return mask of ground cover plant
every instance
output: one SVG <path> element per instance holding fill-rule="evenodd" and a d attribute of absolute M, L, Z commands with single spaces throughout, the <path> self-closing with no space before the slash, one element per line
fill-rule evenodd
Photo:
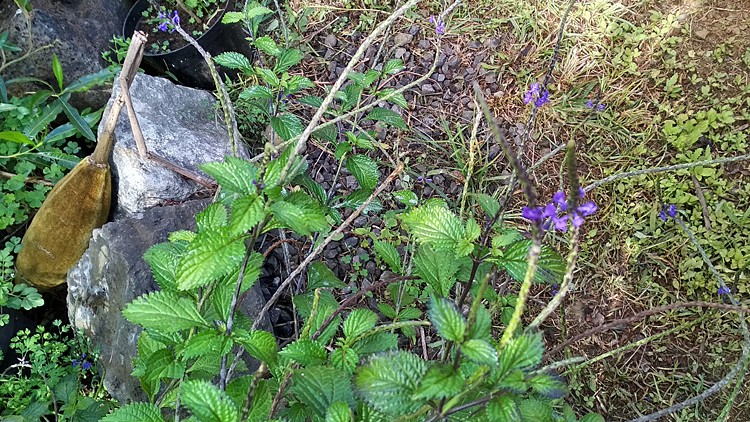
<path fill-rule="evenodd" d="M 740 305 L 745 292 L 748 186 L 745 172 L 748 79 L 711 68 L 716 61 L 748 76 L 747 41 L 741 33 L 706 52 L 707 42 L 691 42 L 690 18 L 699 12 L 645 3 L 551 2 L 544 8 L 525 2 L 492 2 L 481 7 L 408 3 L 390 8 L 374 2 L 294 5 L 273 13 L 269 5 L 249 2 L 244 10 L 224 19 L 244 22 L 261 57 L 256 61 L 230 52 L 215 58 L 216 63 L 242 72 L 228 90 L 240 128 L 266 129 L 261 154 L 251 161 L 232 158 L 202 166 L 221 186 L 215 202 L 196 217 L 197 231 L 172 233 L 168 242 L 154 246 L 145 256 L 162 290 L 136 299 L 124 311 L 126 317 L 143 328 L 136 371 L 150 402 L 124 405 L 103 419 L 113 421 L 178 419 L 188 415 L 197 420 L 529 420 L 652 420 L 665 414 L 676 420 L 742 420 L 748 412 L 743 386 L 750 341 Z M 239 297 L 256 281 L 268 252 L 293 245 L 300 253 L 287 258 L 285 275 L 263 312 L 284 301 L 293 309 L 293 331 L 282 343 L 234 310 Z M 335 54 L 336 37 L 357 43 L 343 48 L 345 66 L 334 65 L 327 85 L 312 62 Z M 405 55 L 414 25 L 422 31 L 423 60 Z M 324 254 L 332 243 L 354 238 L 351 255 Z M 321 50 L 312 36 L 329 26 L 336 28 Z M 243 350 L 261 362 L 257 369 L 246 368 Z M 460 74 L 449 64 L 454 58 L 474 71 Z M 278 240 L 265 250 L 257 248 L 269 236 Z M 269 21 L 281 30 L 263 33 Z M 232 104 L 218 89 L 227 111 Z M 373 225 L 355 223 L 365 215 Z M 454 53 L 467 46 L 471 54 Z"/>

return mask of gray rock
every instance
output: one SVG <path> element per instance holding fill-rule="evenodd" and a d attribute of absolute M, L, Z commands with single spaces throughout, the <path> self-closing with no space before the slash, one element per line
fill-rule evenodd
<path fill-rule="evenodd" d="M 127 321 L 120 312 L 132 300 L 146 293 L 158 290 L 148 265 L 142 258 L 146 250 L 154 244 L 166 241 L 168 233 L 177 230 L 194 228 L 194 214 L 206 206 L 206 201 L 190 201 L 177 206 L 159 207 L 145 211 L 140 219 L 128 218 L 107 224 L 94 231 L 89 248 L 78 263 L 68 272 L 68 312 L 71 323 L 90 339 L 93 347 L 100 350 L 100 361 L 106 370 L 103 382 L 110 395 L 121 402 L 146 399 L 138 380 L 131 375 L 133 368 L 133 359 L 137 354 L 137 344 L 140 328 Z M 240 309 L 250 318 L 255 318 L 264 301 L 257 283 L 245 297 Z M 270 324 L 265 316 L 262 328 L 270 330 Z"/>
<path fill-rule="evenodd" d="M 138 74 L 130 90 L 134 108 L 149 151 L 183 168 L 207 177 L 197 166 L 205 163 L 223 160 L 226 155 L 231 155 L 232 151 L 224 123 L 218 115 L 214 98 L 209 92 L 178 86 L 165 79 Z M 147 209 L 169 200 L 184 201 L 202 189 L 201 185 L 189 180 L 149 159 L 141 159 L 138 154 L 126 111 L 122 111 L 115 130 L 115 143 L 112 154 L 113 188 L 117 198 L 116 215 L 135 216 Z M 240 144 L 236 149 L 241 157 L 248 157 L 244 147 Z M 112 104 L 120 86 L 116 85 L 108 107 Z"/>
<path fill-rule="evenodd" d="M 397 48 L 394 52 L 394 57 L 398 59 L 405 59 L 405 56 L 408 54 L 406 49 L 401 47 L 399 48 Z"/>
<path fill-rule="evenodd" d="M 398 33 L 393 37 L 393 41 L 395 46 L 402 46 L 408 44 L 412 41 L 414 36 L 412 34 L 406 33 Z"/>
<path fill-rule="evenodd" d="M 421 93 L 424 95 L 431 95 L 435 93 L 436 92 L 433 86 L 429 83 L 426 83 L 421 86 Z"/>
<path fill-rule="evenodd" d="M 122 24 L 132 3 L 121 0 L 33 0 L 33 8 L 29 22 L 12 1 L 0 2 L 0 32 L 8 31 L 8 43 L 23 48 L 21 52 L 6 52 L 6 59 L 10 61 L 28 52 L 30 44 L 32 49 L 52 44 L 51 48 L 42 50 L 12 65 L 2 72 L 6 81 L 18 77 L 35 77 L 57 86 L 51 64 L 53 54 L 57 55 L 63 69 L 65 85 L 88 74 L 98 72 L 107 65 L 101 58 L 101 52 L 108 50 L 110 38 L 121 33 Z M 110 87 L 95 87 L 85 93 L 73 96 L 70 101 L 77 107 L 82 108 L 86 107 L 99 108 L 105 104 L 109 95 Z M 24 84 L 13 84 L 8 86 L 10 95 L 17 95 L 23 92 L 42 88 L 42 85 Z"/>
<path fill-rule="evenodd" d="M 336 46 L 337 44 L 337 39 L 335 35 L 331 33 L 326 36 L 324 40 L 324 45 L 328 46 L 326 47 L 332 48 Z"/>

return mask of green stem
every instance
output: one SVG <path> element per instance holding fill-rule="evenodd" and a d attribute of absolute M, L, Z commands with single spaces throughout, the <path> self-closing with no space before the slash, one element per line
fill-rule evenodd
<path fill-rule="evenodd" d="M 535 234 L 532 239 L 532 244 L 529 252 L 527 269 L 516 303 L 515 309 L 510 321 L 504 332 L 498 345 L 498 350 L 502 350 L 512 338 L 519 326 L 521 318 L 525 308 L 526 303 L 536 270 L 538 261 L 541 251 L 541 242 L 538 234 Z"/>

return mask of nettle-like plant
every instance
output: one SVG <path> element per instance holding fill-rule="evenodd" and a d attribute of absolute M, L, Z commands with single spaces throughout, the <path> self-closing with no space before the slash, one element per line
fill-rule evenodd
<path fill-rule="evenodd" d="M 165 420 L 165 415 L 174 415 L 175 421 L 187 414 L 198 421 L 368 421 L 397 420 L 578 421 L 574 413 L 561 399 L 566 393 L 565 383 L 548 367 L 540 367 L 544 348 L 537 321 L 524 331 L 519 326 L 531 283 L 565 283 L 571 277 L 574 258 L 567 265 L 554 250 L 540 243 L 548 221 L 580 218 L 577 194 L 568 201 L 557 198 L 555 210 L 537 210 L 533 202 L 523 215 L 533 222 L 531 240 L 504 220 L 504 204 L 491 195 L 475 195 L 475 214 L 460 219 L 442 199 L 421 200 L 410 190 L 395 191 L 392 196 L 406 207 L 391 214 L 397 223 L 390 229 L 403 235 L 373 238 L 373 252 L 392 273 L 340 301 L 340 290 L 348 288 L 323 261 L 313 261 L 323 248 L 364 211 L 381 211 L 376 199 L 404 168 L 400 163 L 383 182 L 378 163 L 366 153 L 376 148 L 375 133 L 361 128 L 360 123 L 375 120 L 400 129 L 407 126 L 397 112 L 375 106 L 379 99 L 403 105 L 401 92 L 386 87 L 382 80 L 404 68 L 400 61 L 390 60 L 381 69 L 343 75 L 325 97 L 306 96 L 298 101 L 318 109 L 307 128 L 287 107 L 287 98 L 313 86 L 309 79 L 287 72 L 303 57 L 298 50 L 278 47 L 269 37 L 256 37 L 253 43 L 267 56 L 266 65 L 251 66 L 246 58 L 231 52 L 217 57 L 217 62 L 257 78 L 264 85 L 250 86 L 240 95 L 267 118 L 280 143 L 266 142 L 264 159 L 257 163 L 234 157 L 200 167 L 220 185 L 216 201 L 196 216 L 196 230 L 171 233 L 167 242 L 152 246 L 144 256 L 161 290 L 137 298 L 122 311 L 125 317 L 142 328 L 134 373 L 150 401 L 129 404 L 108 415 L 104 421 Z M 237 311 L 239 301 L 258 279 L 264 259 L 254 245 L 271 230 L 289 231 L 312 244 L 311 252 L 286 279 L 254 322 Z M 334 145 L 339 174 L 345 166 L 360 186 L 348 195 L 326 190 L 307 175 L 307 160 L 300 155 L 301 146 L 312 133 Z M 297 337 L 280 349 L 271 333 L 257 329 L 263 316 L 290 282 L 307 269 L 307 287 L 291 298 L 303 323 Z M 488 281 L 503 271 L 523 284 L 503 331 L 493 330 L 493 319 L 507 303 L 497 299 Z M 410 350 L 408 338 L 415 337 L 415 328 L 434 330 L 437 340 L 419 355 Z M 378 298 L 377 311 L 356 304 L 365 295 L 382 288 L 390 294 Z M 265 11 L 257 7 L 228 19 L 243 19 L 250 27 Z M 244 353 L 260 362 L 253 372 L 245 364 Z M 388 20 L 368 38 L 373 39 L 389 24 Z M 393 19 L 412 5 L 413 1 L 393 13 Z M 580 420 L 599 421 L 602 417 L 592 414 Z M 326 125 L 315 125 L 324 114 L 329 119 Z M 341 208 L 353 209 L 344 221 Z M 575 237 L 581 224 L 574 221 Z"/>
<path fill-rule="evenodd" d="M 569 408 L 555 401 L 565 395 L 565 382 L 539 366 L 544 351 L 540 333 L 532 331 L 504 336 L 505 342 L 492 335 L 492 313 L 483 304 L 490 276 L 501 268 L 520 280 L 528 273 L 525 259 L 532 242 L 497 221 L 502 211 L 499 202 L 483 195 L 480 203 L 489 221 L 482 227 L 472 217 L 463 222 L 441 201 L 430 200 L 402 214 L 403 225 L 416 242 L 413 261 L 407 267 L 393 243 L 377 243 L 376 252 L 397 275 L 379 286 L 415 279 L 430 293 L 426 321 L 419 314 L 393 322 L 364 307 L 345 312 L 333 293 L 344 286 L 322 262 L 315 262 L 309 271 L 307 291 L 292 298 L 304 322 L 298 338 L 279 351 L 271 333 L 254 329 L 254 323 L 235 311 L 238 299 L 257 281 L 264 258 L 251 248 L 262 234 L 277 228 L 289 229 L 302 237 L 330 230 L 331 210 L 299 183 L 307 166 L 304 159 L 291 156 L 291 147 L 263 168 L 231 156 L 222 163 L 209 163 L 202 167 L 221 187 L 220 199 L 196 216 L 197 230 L 172 233 L 169 242 L 153 246 L 145 256 L 161 289 L 137 299 L 124 310 L 125 317 L 144 328 L 139 340 L 139 355 L 135 371 L 152 403 L 127 405 L 108 417 L 108 421 L 148 418 L 162 420 L 160 408 L 188 409 L 198 420 L 329 420 L 438 419 L 449 415 L 456 420 L 576 420 Z M 399 348 L 399 336 L 393 331 L 406 326 L 433 326 L 442 342 L 434 356 L 424 357 Z M 545 247 L 538 258 L 538 281 L 561 280 L 566 266 L 554 251 Z M 235 349 L 242 348 L 263 364 L 257 372 L 231 379 L 231 374 L 245 369 Z M 376 182 L 355 175 L 362 184 Z M 285 167 L 291 168 L 285 179 L 280 178 Z"/>

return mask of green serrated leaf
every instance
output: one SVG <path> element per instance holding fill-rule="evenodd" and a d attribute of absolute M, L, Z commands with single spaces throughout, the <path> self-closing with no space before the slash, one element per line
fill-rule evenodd
<path fill-rule="evenodd" d="M 331 404 L 327 410 L 325 418 L 325 422 L 353 422 L 353 415 L 349 406 L 347 403 L 338 401 Z"/>
<path fill-rule="evenodd" d="M 462 343 L 467 329 L 467 323 L 465 319 L 458 310 L 451 300 L 444 298 L 438 298 L 434 297 L 430 299 L 428 310 L 428 315 L 431 322 L 435 327 L 441 337 L 446 340 Z"/>
<path fill-rule="evenodd" d="M 541 361 L 543 353 L 543 343 L 540 333 L 529 334 L 525 333 L 510 340 L 504 348 L 500 351 L 499 360 L 499 374 L 505 374 L 515 369 L 526 369 L 538 365 Z"/>
<path fill-rule="evenodd" d="M 310 266 L 308 273 L 308 289 L 313 290 L 319 288 L 344 288 L 348 286 L 341 281 L 325 263 L 320 261 L 315 261 Z"/>
<path fill-rule="evenodd" d="M 199 313 L 194 302 L 173 292 L 159 291 L 141 296 L 127 305 L 123 312 L 126 319 L 145 328 L 169 333 L 200 326 L 210 326 Z"/>
<path fill-rule="evenodd" d="M 239 422 L 240 418 L 240 414 L 239 410 L 229 397 L 226 392 L 220 390 L 209 381 L 199 380 L 187 380 L 182 385 L 181 399 L 184 404 L 200 422 Z"/>
<path fill-rule="evenodd" d="M 343 328 L 344 335 L 348 340 L 356 338 L 368 331 L 374 328 L 378 321 L 378 315 L 368 309 L 358 308 L 351 312 L 344 321 Z"/>
<path fill-rule="evenodd" d="M 491 316 L 488 310 L 481 304 L 477 309 L 477 311 L 474 322 L 470 327 L 469 331 L 468 338 L 475 339 L 489 340 L 491 333 Z"/>
<path fill-rule="evenodd" d="M 354 402 L 350 377 L 346 372 L 335 368 L 318 366 L 294 371 L 291 391 L 301 402 L 305 404 L 320 417 L 324 417 L 331 404 L 335 402 L 343 402 L 353 406 Z"/>
<path fill-rule="evenodd" d="M 115 410 L 110 414 L 101 419 L 102 422 L 131 422 L 135 421 L 146 422 L 165 422 L 160 410 L 157 406 L 149 403 L 131 403 L 123 406 Z"/>
<path fill-rule="evenodd" d="M 259 37 L 255 39 L 255 46 L 260 50 L 274 57 L 278 56 L 282 51 L 277 47 L 276 43 L 273 39 L 266 35 L 266 36 Z"/>
<path fill-rule="evenodd" d="M 199 232 L 219 229 L 226 225 L 228 218 L 226 209 L 223 204 L 217 203 L 212 203 L 196 215 L 196 225 Z"/>
<path fill-rule="evenodd" d="M 387 242 L 379 240 L 375 240 L 373 243 L 373 247 L 378 256 L 386 263 L 392 272 L 399 274 L 401 273 L 401 258 L 399 253 L 395 246 Z"/>
<path fill-rule="evenodd" d="M 324 214 L 320 208 L 314 204 L 301 204 L 299 205 L 284 201 L 276 201 L 269 208 L 275 219 L 277 219 L 283 226 L 291 229 L 297 233 L 304 236 L 309 236 L 314 231 L 321 231 L 328 228 L 328 224 Z"/>
<path fill-rule="evenodd" d="M 446 208 L 435 203 L 426 203 L 422 206 L 412 210 L 402 217 L 403 221 L 418 243 L 423 244 L 427 244 L 437 250 L 447 250 L 454 251 L 459 243 L 464 238 L 464 229 L 463 225 L 458 217 Z"/>
<path fill-rule="evenodd" d="M 205 285 L 229 273 L 239 266 L 244 257 L 246 247 L 243 238 L 235 238 L 230 235 L 228 227 L 200 232 L 189 245 L 185 254 L 180 261 L 176 272 L 178 289 L 187 290 Z"/>
<path fill-rule="evenodd" d="M 345 346 L 334 349 L 335 350 L 331 353 L 330 360 L 330 364 L 335 368 L 344 370 L 351 375 L 355 370 L 359 361 L 359 356 L 352 348 Z"/>
<path fill-rule="evenodd" d="M 565 262 L 554 249 L 544 245 L 538 260 L 537 267 L 534 277 L 534 282 L 551 284 L 556 283 L 560 284 L 565 273 Z M 503 252 L 502 257 L 497 259 L 498 264 L 505 268 L 511 277 L 518 281 L 523 281 L 527 270 L 527 257 L 529 249 L 531 246 L 531 240 L 524 239 L 511 244 Z"/>
<path fill-rule="evenodd" d="M 456 276 L 459 269 L 457 260 L 453 259 L 446 259 L 445 253 L 438 252 L 426 244 L 418 248 L 414 258 L 414 273 L 428 284 L 434 292 L 444 297 L 449 296 L 451 291 L 457 280 Z"/>
<path fill-rule="evenodd" d="M 413 400 L 424 400 L 441 399 L 454 396 L 462 391 L 465 384 L 465 380 L 459 371 L 454 370 L 451 365 L 435 362 L 427 371 L 414 394 Z"/>
<path fill-rule="evenodd" d="M 505 375 L 502 379 L 498 384 L 498 388 L 507 391 L 513 392 L 517 394 L 522 394 L 527 391 L 528 387 L 525 381 L 525 375 L 523 371 L 519 369 L 516 369 Z"/>
<path fill-rule="evenodd" d="M 469 218 L 466 222 L 465 233 L 465 239 L 469 241 L 469 242 L 473 242 L 477 240 L 481 234 L 481 229 L 480 227 L 473 218 Z"/>
<path fill-rule="evenodd" d="M 273 70 L 278 73 L 282 73 L 288 71 L 292 67 L 298 64 L 302 60 L 303 56 L 302 51 L 295 49 L 285 49 L 279 56 L 276 64 Z"/>
<path fill-rule="evenodd" d="M 486 413 L 490 422 L 513 422 L 521 420 L 521 414 L 517 404 L 511 396 L 507 395 L 502 395 L 502 396 L 494 398 L 488 403 Z"/>
<path fill-rule="evenodd" d="M 531 389 L 538 394 L 553 399 L 558 399 L 564 397 L 567 393 L 567 385 L 559 377 L 549 374 L 537 374 L 528 379 L 527 382 Z"/>
<path fill-rule="evenodd" d="M 601 415 L 594 413 L 589 413 L 581 418 L 578 422 L 605 422 L 605 420 Z"/>
<path fill-rule="evenodd" d="M 462 344 L 461 349 L 465 356 L 469 359 L 477 363 L 487 365 L 497 365 L 498 359 L 498 355 L 496 350 L 488 341 L 480 339 L 471 339 Z"/>
<path fill-rule="evenodd" d="M 176 277 L 175 275 L 177 266 L 181 255 L 185 249 L 184 247 L 173 243 L 161 243 L 152 246 L 146 252 L 143 257 L 150 267 L 155 280 L 159 286 L 163 291 L 177 291 Z"/>
<path fill-rule="evenodd" d="M 285 141 L 287 141 L 301 134 L 304 129 L 304 126 L 299 118 L 291 113 L 283 113 L 278 116 L 274 116 L 270 120 L 271 125 L 275 133 Z"/>
<path fill-rule="evenodd" d="M 365 402 L 377 410 L 391 416 L 402 416 L 413 412 L 421 407 L 422 401 L 412 400 L 420 382 L 427 371 L 427 363 L 414 354 L 404 351 L 395 351 L 373 357 L 369 362 L 359 368 L 354 380 L 359 396 L 363 398 Z"/>
<path fill-rule="evenodd" d="M 253 69 L 256 75 L 257 75 L 266 83 L 274 87 L 278 87 L 280 84 L 280 80 L 276 74 L 272 70 L 264 68 L 257 66 L 256 65 Z"/>
<path fill-rule="evenodd" d="M 399 72 L 405 69 L 405 66 L 402 59 L 390 59 L 384 66 L 382 72 L 387 75 L 391 75 Z"/>
<path fill-rule="evenodd" d="M 368 120 L 379 121 L 385 123 L 389 125 L 397 128 L 406 130 L 407 128 L 406 124 L 402 116 L 392 110 L 380 107 L 375 107 L 372 111 L 365 116 L 364 120 Z"/>
<path fill-rule="evenodd" d="M 322 105 L 323 100 L 321 97 L 315 96 L 305 96 L 297 100 L 301 103 L 309 106 L 313 108 L 320 108 Z M 331 127 L 335 129 L 335 125 L 330 125 L 327 127 Z"/>
<path fill-rule="evenodd" d="M 284 347 L 278 354 L 303 366 L 313 366 L 325 363 L 328 359 L 328 355 L 323 345 L 315 341 L 307 339 L 299 339 Z"/>
<path fill-rule="evenodd" d="M 245 89 L 241 92 L 239 97 L 244 100 L 263 99 L 272 99 L 274 96 L 273 92 L 266 86 L 259 85 L 255 85 Z"/>
<path fill-rule="evenodd" d="M 551 405 L 547 402 L 535 399 L 526 399 L 519 403 L 519 408 L 521 415 L 521 421 L 548 422 L 552 422 L 554 419 Z"/>
<path fill-rule="evenodd" d="M 233 235 L 239 235 L 245 233 L 253 228 L 265 218 L 264 205 L 262 197 L 255 195 L 249 195 L 238 198 L 232 203 L 232 207 L 230 219 L 230 233 Z"/>
<path fill-rule="evenodd" d="M 380 91 L 376 94 L 378 98 L 383 98 L 390 95 L 390 97 L 386 100 L 404 109 L 408 108 L 408 103 L 402 93 L 393 94 L 396 90 L 393 88 L 387 88 Z"/>
<path fill-rule="evenodd" d="M 256 2 L 249 2 L 245 11 L 244 10 L 245 19 L 249 20 L 259 16 L 262 16 L 273 13 L 273 11 L 266 7 L 258 6 Z"/>
<path fill-rule="evenodd" d="M 189 243 L 198 235 L 194 232 L 186 230 L 179 230 L 174 232 L 173 232 L 168 235 L 168 240 L 171 242 L 185 242 Z"/>
<path fill-rule="evenodd" d="M 251 70 L 251 64 L 248 58 L 242 54 L 237 52 L 225 52 L 218 55 L 213 58 L 215 62 L 219 65 L 226 67 L 230 69 L 240 70 L 248 72 Z M 231 11 L 226 14 L 232 13 Z"/>
<path fill-rule="evenodd" d="M 275 338 L 271 333 L 261 330 L 254 330 L 248 333 L 238 329 L 233 335 L 234 340 L 243 346 L 251 356 L 269 365 L 276 362 L 278 353 L 278 347 Z"/>
<path fill-rule="evenodd" d="M 401 190 L 399 191 L 392 192 L 393 197 L 404 205 L 408 207 L 412 207 L 418 205 L 418 199 L 417 195 L 413 192 L 409 190 Z"/>
<path fill-rule="evenodd" d="M 351 155 L 346 159 L 346 167 L 349 171 L 356 179 L 362 188 L 372 190 L 378 185 L 380 174 L 377 165 L 374 160 L 367 156 L 359 154 Z"/>
<path fill-rule="evenodd" d="M 228 337 L 224 337 L 215 330 L 204 330 L 195 335 L 188 340 L 181 352 L 181 356 L 185 359 L 190 359 L 218 351 L 222 355 L 230 350 L 232 345 L 231 341 Z"/>
<path fill-rule="evenodd" d="M 222 19 L 222 24 L 230 24 L 239 22 L 243 20 L 245 16 L 245 14 L 241 12 L 235 12 L 229 11 L 227 12 L 226 12 Z"/>
<path fill-rule="evenodd" d="M 484 212 L 486 216 L 491 218 L 495 216 L 499 212 L 500 208 L 500 204 L 498 200 L 493 197 L 489 195 L 480 193 L 481 194 L 475 194 L 477 201 Z"/>
<path fill-rule="evenodd" d="M 253 163 L 239 158 L 227 156 L 224 162 L 217 162 L 207 163 L 200 166 L 202 170 L 215 179 L 221 188 L 230 192 L 245 195 L 255 194 L 257 188 L 252 182 L 256 180 L 257 168 Z"/>
<path fill-rule="evenodd" d="M 369 198 L 373 191 L 371 189 L 361 188 L 354 191 L 345 197 L 343 201 L 335 206 L 337 208 L 343 207 L 355 210 L 359 208 Z M 380 212 L 383 208 L 382 203 L 375 197 L 362 211 L 363 214 L 374 214 Z"/>
<path fill-rule="evenodd" d="M 268 192 L 268 190 L 277 186 L 281 181 L 280 179 L 282 171 L 290 158 L 294 148 L 287 148 L 282 152 L 280 156 L 269 163 L 264 174 L 265 191 Z M 298 175 L 303 173 L 307 168 L 307 162 L 303 157 L 297 156 L 294 161 L 288 173 L 286 181 L 293 180 Z"/>

